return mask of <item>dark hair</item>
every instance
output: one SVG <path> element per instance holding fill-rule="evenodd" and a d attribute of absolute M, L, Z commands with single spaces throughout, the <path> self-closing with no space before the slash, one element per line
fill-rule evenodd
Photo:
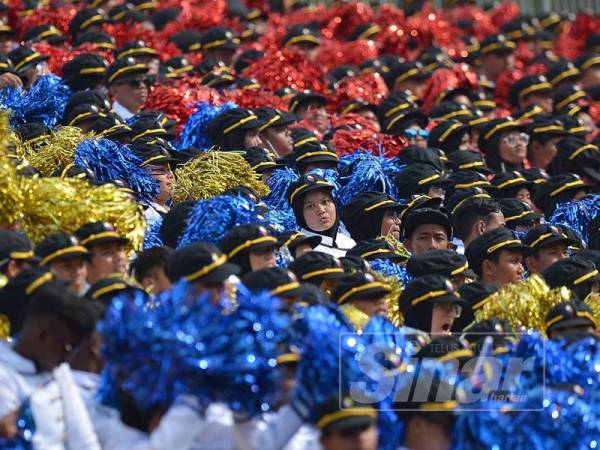
<path fill-rule="evenodd" d="M 187 225 L 187 220 L 197 201 L 190 200 L 178 203 L 172 207 L 168 213 L 163 218 L 160 230 L 160 236 L 164 244 L 172 248 L 176 248 L 181 237 Z"/>
<path fill-rule="evenodd" d="M 132 274 L 139 283 L 153 270 L 159 268 L 165 270 L 165 269 L 169 260 L 175 251 L 168 247 L 154 247 L 144 251 L 136 258 L 131 267 Z"/>
<path fill-rule="evenodd" d="M 83 336 L 90 334 L 95 328 L 95 324 L 96 320 L 99 316 L 98 310 L 94 307 L 92 301 L 80 298 L 66 289 L 65 284 L 59 281 L 50 281 L 41 287 L 32 299 L 26 314 L 25 323 L 28 318 L 35 317 L 50 316 L 58 318 L 64 321 L 71 330 Z"/>
<path fill-rule="evenodd" d="M 490 198 L 470 198 L 465 201 L 452 216 L 452 224 L 456 236 L 464 241 L 470 234 L 474 224 L 478 221 L 483 220 L 487 225 L 491 220 L 492 214 L 501 212 L 500 204 L 497 200 Z"/>

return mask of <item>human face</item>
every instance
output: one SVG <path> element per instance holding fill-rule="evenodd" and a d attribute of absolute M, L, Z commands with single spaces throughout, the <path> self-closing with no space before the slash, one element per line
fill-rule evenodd
<path fill-rule="evenodd" d="M 556 137 L 550 139 L 543 143 L 535 141 L 531 143 L 531 159 L 532 165 L 538 168 L 546 169 L 554 157 L 556 156 L 557 152 L 556 144 L 563 138 L 560 137 Z"/>
<path fill-rule="evenodd" d="M 170 200 L 173 192 L 175 178 L 173 172 L 168 164 L 161 164 L 159 165 L 149 165 L 145 166 L 146 170 L 153 178 L 159 182 L 159 193 L 155 199 L 156 203 L 163 205 Z"/>
<path fill-rule="evenodd" d="M 404 132 L 404 137 L 408 140 L 409 144 L 418 146 L 423 148 L 427 148 L 427 139 L 429 135 L 429 132 L 421 127 L 417 124 L 411 124 Z"/>
<path fill-rule="evenodd" d="M 276 263 L 275 254 L 274 248 L 270 247 L 270 248 L 250 250 L 249 255 L 251 271 L 256 271 L 262 269 L 262 268 L 275 267 Z"/>
<path fill-rule="evenodd" d="M 258 129 L 252 129 L 247 131 L 246 132 L 244 138 L 244 148 L 247 148 L 255 146 L 260 146 L 261 144 L 261 140 L 259 136 Z"/>
<path fill-rule="evenodd" d="M 594 121 L 591 116 L 587 113 L 581 110 L 577 115 L 584 127 L 587 133 L 586 140 L 590 141 L 597 135 L 598 129 Z"/>
<path fill-rule="evenodd" d="M 281 126 L 279 127 L 270 127 L 260 134 L 261 139 L 264 145 L 271 148 L 280 158 L 287 155 L 293 150 L 293 143 L 290 129 L 286 126 Z"/>
<path fill-rule="evenodd" d="M 324 133 L 330 126 L 330 121 L 325 106 L 319 103 L 310 103 L 305 107 L 299 110 L 298 113 L 301 117 L 305 119 L 314 126 L 319 132 Z"/>
<path fill-rule="evenodd" d="M 105 278 L 113 274 L 126 274 L 128 266 L 127 256 L 125 250 L 124 245 L 114 242 L 110 243 L 100 244 L 91 247 L 90 252 L 91 257 L 88 264 L 87 277 L 89 283 L 92 284 L 100 279 Z"/>
<path fill-rule="evenodd" d="M 465 95 L 461 94 L 459 95 L 455 95 L 452 99 L 452 101 L 457 102 L 455 103 L 463 104 L 470 107 L 471 105 L 472 107 L 472 103 L 471 100 Z"/>
<path fill-rule="evenodd" d="M 385 297 L 374 297 L 376 298 L 357 299 L 353 300 L 352 299 L 350 303 L 370 317 L 375 316 L 387 316 L 387 303 Z"/>
<path fill-rule="evenodd" d="M 309 192 L 304 199 L 303 208 L 304 219 L 309 230 L 316 232 L 322 232 L 331 229 L 335 224 L 337 214 L 335 204 L 329 192 L 321 190 L 314 190 L 316 191 Z"/>
<path fill-rule="evenodd" d="M 462 151 L 465 150 L 471 150 L 472 148 L 471 141 L 471 137 L 469 133 L 465 132 L 460 142 L 458 150 Z"/>
<path fill-rule="evenodd" d="M 499 155 L 502 160 L 510 164 L 519 165 L 523 163 L 527 155 L 527 149 L 528 137 L 526 134 L 515 131 L 507 132 L 501 137 L 499 147 Z"/>
<path fill-rule="evenodd" d="M 321 435 L 321 442 L 324 450 L 377 450 L 378 434 L 375 424 L 370 426 L 349 429 L 347 430 L 338 430 L 332 431 L 326 435 Z"/>
<path fill-rule="evenodd" d="M 37 345 L 36 352 L 38 357 L 34 361 L 39 371 L 49 371 L 64 362 L 79 342 L 79 338 L 75 333 L 71 331 L 68 325 L 61 319 L 52 317 L 47 317 L 40 320 L 37 324 Z"/>
<path fill-rule="evenodd" d="M 314 169 L 331 170 L 336 170 L 337 168 L 337 163 L 330 162 L 324 161 L 320 161 L 322 162 L 315 162 L 307 164 L 302 172 L 304 174 L 309 172 Z"/>
<path fill-rule="evenodd" d="M 532 255 L 526 257 L 526 262 L 529 272 L 534 273 L 540 273 L 555 262 L 566 258 L 569 256 L 568 252 L 567 245 L 563 243 L 556 243 L 547 245 L 539 249 L 536 256 Z"/>
<path fill-rule="evenodd" d="M 137 113 L 146 101 L 149 93 L 149 83 L 144 77 L 136 77 L 119 81 L 110 86 L 110 91 L 116 100 L 128 110 L 133 113 Z"/>
<path fill-rule="evenodd" d="M 533 202 L 532 202 L 530 190 L 526 187 L 519 189 L 519 190 L 516 195 L 515 198 L 525 203 L 531 207 L 533 208 Z"/>
<path fill-rule="evenodd" d="M 527 96 L 525 100 L 521 102 L 521 107 L 525 108 L 532 105 L 536 105 L 540 107 L 546 114 L 552 114 L 553 110 L 553 102 L 552 97 L 548 94 L 531 94 Z"/>
<path fill-rule="evenodd" d="M 491 52 L 481 58 L 481 67 L 483 74 L 487 76 L 491 81 L 495 81 L 496 79 L 501 73 L 514 66 L 514 56 L 512 53 L 504 52 Z"/>
<path fill-rule="evenodd" d="M 496 285 L 499 288 L 511 283 L 516 283 L 522 280 L 524 271 L 521 261 L 523 260 L 520 252 L 506 250 L 500 252 L 498 262 L 494 262 L 489 260 L 484 260 L 482 267 L 483 271 L 483 281 Z"/>
<path fill-rule="evenodd" d="M 581 87 L 585 90 L 600 85 L 600 67 L 594 66 L 584 71 L 580 79 L 579 83 Z"/>
<path fill-rule="evenodd" d="M 410 252 L 414 255 L 424 253 L 430 250 L 439 249 L 448 249 L 449 245 L 447 232 L 444 227 L 436 224 L 424 224 L 417 227 L 412 234 L 406 241 L 407 246 Z"/>
<path fill-rule="evenodd" d="M 399 212 L 394 210 L 388 209 L 384 213 L 381 225 L 381 236 L 386 236 L 390 234 L 396 239 L 399 240 L 400 223 Z"/>
<path fill-rule="evenodd" d="M 359 110 L 358 114 L 367 119 L 369 123 L 373 128 L 376 132 L 380 132 L 381 128 L 378 120 L 374 112 L 369 109 Z"/>
<path fill-rule="evenodd" d="M 431 325 L 430 333 L 432 337 L 437 337 L 449 334 L 454 322 L 460 315 L 462 310 L 461 306 L 453 303 L 446 302 L 444 303 L 437 303 L 433 305 Z"/>
<path fill-rule="evenodd" d="M 141 282 L 142 287 L 148 292 L 157 295 L 164 291 L 168 290 L 171 286 L 171 283 L 169 279 L 165 274 L 163 268 L 157 268 L 150 271 L 147 276 L 142 279 Z"/>
<path fill-rule="evenodd" d="M 87 267 L 85 259 L 81 258 L 69 258 L 69 259 L 52 262 L 49 265 L 50 270 L 57 278 L 68 282 L 72 292 L 78 295 L 81 294 L 83 287 L 84 287 L 87 275 Z"/>

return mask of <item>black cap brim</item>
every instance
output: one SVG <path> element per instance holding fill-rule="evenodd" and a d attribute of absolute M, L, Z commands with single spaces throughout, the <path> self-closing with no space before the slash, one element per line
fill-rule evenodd
<path fill-rule="evenodd" d="M 240 269 L 237 265 L 226 263 L 216 268 L 210 272 L 206 275 L 193 280 L 190 282 L 213 283 L 219 283 L 227 280 L 230 276 L 234 275 L 238 275 L 240 273 Z"/>
<path fill-rule="evenodd" d="M 452 294 L 447 294 L 431 299 L 428 301 L 432 304 L 447 303 L 451 303 L 459 305 L 463 307 L 467 305 L 467 303 L 462 297 L 458 297 Z"/>
<path fill-rule="evenodd" d="M 64 261 L 77 258 L 81 258 L 85 260 L 89 260 L 91 255 L 87 252 L 74 251 L 76 252 L 70 252 L 52 259 L 49 263 L 59 262 L 60 261 Z"/>
<path fill-rule="evenodd" d="M 92 246 L 111 243 L 115 243 L 123 245 L 125 245 L 129 243 L 129 239 L 122 237 L 105 237 L 97 239 L 96 239 L 85 244 L 83 245 L 87 248 L 91 247 Z"/>
<path fill-rule="evenodd" d="M 448 233 L 448 238 L 450 239 L 452 235 L 452 228 L 450 219 L 441 212 L 435 211 L 420 211 L 420 209 L 416 209 L 403 218 L 403 225 L 404 236 L 408 236 L 410 234 L 419 226 L 425 224 L 436 224 L 442 226 Z"/>
<path fill-rule="evenodd" d="M 42 62 L 45 62 L 51 58 L 48 56 L 43 55 L 39 55 L 39 56 L 35 58 L 31 61 L 26 64 L 17 71 L 16 72 L 17 74 L 22 75 L 28 69 Z"/>
<path fill-rule="evenodd" d="M 547 328 L 547 331 L 551 332 L 553 331 L 557 331 L 563 328 L 577 326 L 590 326 L 595 328 L 595 324 L 591 320 L 584 317 L 575 317 L 568 319 L 559 321 Z"/>
<path fill-rule="evenodd" d="M 354 416 L 348 417 L 335 421 L 331 423 L 325 428 L 328 432 L 331 431 L 345 431 L 354 429 L 358 429 L 376 424 L 375 418 L 366 415 L 364 416 Z"/>
<path fill-rule="evenodd" d="M 113 85 L 121 81 L 136 77 L 137 76 L 141 75 L 145 75 L 148 73 L 149 69 L 145 67 L 143 68 L 135 68 L 126 72 L 112 80 L 113 81 L 108 82 L 109 85 Z"/>
<path fill-rule="evenodd" d="M 281 119 L 274 123 L 274 126 L 284 126 L 293 124 L 300 120 L 299 116 L 296 115 L 291 113 L 285 112 L 282 115 Z"/>
<path fill-rule="evenodd" d="M 299 246 L 304 245 L 308 245 L 313 249 L 315 248 L 321 243 L 322 239 L 320 236 L 306 236 L 296 240 L 292 243 L 289 247 L 293 249 L 298 247 Z M 281 242 L 280 245 L 283 245 L 283 242 Z"/>
<path fill-rule="evenodd" d="M 580 167 L 584 174 L 596 181 L 600 183 L 600 170 L 594 167 L 593 167 L 585 165 Z"/>

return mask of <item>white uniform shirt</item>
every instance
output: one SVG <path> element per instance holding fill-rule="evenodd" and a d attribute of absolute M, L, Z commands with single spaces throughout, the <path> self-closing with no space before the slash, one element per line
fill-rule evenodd
<path fill-rule="evenodd" d="M 354 247 L 356 243 L 352 238 L 338 230 L 335 240 L 335 244 L 331 237 L 316 233 L 305 229 L 299 230 L 307 236 L 320 236 L 322 240 L 320 244 L 312 250 L 329 254 L 337 259 L 345 256 L 348 250 Z"/>
<path fill-rule="evenodd" d="M 100 446 L 94 432 L 90 419 L 68 365 L 63 364 L 50 372 L 38 373 L 33 363 L 15 352 L 7 342 L 0 342 L 0 418 L 19 409 L 25 400 L 29 399 L 36 429 L 33 438 L 34 449 L 53 450 L 78 449 L 100 450 Z"/>
<path fill-rule="evenodd" d="M 117 101 L 115 101 L 112 106 L 113 106 L 113 111 L 124 120 L 126 120 L 134 116 L 135 114 L 122 105 Z"/>

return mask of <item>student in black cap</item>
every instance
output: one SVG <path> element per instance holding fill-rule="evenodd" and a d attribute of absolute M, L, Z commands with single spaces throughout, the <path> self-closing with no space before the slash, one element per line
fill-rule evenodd
<path fill-rule="evenodd" d="M 462 151 L 451 152 L 447 157 L 446 167 L 454 172 L 459 171 L 470 170 L 478 172 L 487 176 L 495 173 L 487 165 L 482 155 L 479 151 L 471 150 L 460 150 Z"/>
<path fill-rule="evenodd" d="M 87 263 L 89 256 L 88 250 L 83 246 L 79 242 L 74 236 L 68 233 L 56 233 L 47 237 L 38 244 L 35 249 L 35 254 L 39 259 L 39 266 L 47 266 L 56 278 L 66 281 L 69 285 L 70 290 L 76 294 L 82 294 L 86 287 L 87 267 Z"/>
<path fill-rule="evenodd" d="M 395 181 L 398 191 L 398 195 L 402 198 L 408 199 L 413 195 L 426 195 L 433 198 L 439 198 L 443 199 L 445 195 L 445 187 L 450 184 L 447 179 L 444 173 L 428 163 L 415 163 L 410 165 L 396 175 Z"/>
<path fill-rule="evenodd" d="M 147 292 L 153 295 L 157 295 L 171 288 L 171 283 L 166 274 L 166 269 L 171 258 L 174 252 L 172 248 L 164 246 L 162 247 L 155 247 L 145 250 L 137 256 L 131 265 L 131 274 L 143 289 Z"/>
<path fill-rule="evenodd" d="M 177 56 L 168 59 L 160 63 L 159 72 L 162 77 L 170 80 L 183 78 L 194 75 L 194 67 L 187 58 L 181 56 Z"/>
<path fill-rule="evenodd" d="M 22 87 L 23 83 L 21 79 L 16 73 L 13 66 L 12 62 L 4 54 L 0 54 L 0 88 L 11 87 Z"/>
<path fill-rule="evenodd" d="M 309 26 L 300 24 L 290 27 L 281 42 L 281 47 L 291 47 L 303 53 L 307 58 L 311 59 L 314 51 L 320 44 L 320 32 Z"/>
<path fill-rule="evenodd" d="M 134 291 L 140 289 L 133 285 L 121 276 L 109 276 L 111 277 L 102 278 L 92 284 L 85 294 L 85 298 L 100 302 L 107 307 L 111 305 L 113 299 L 117 296 L 127 291 Z"/>
<path fill-rule="evenodd" d="M 584 301 L 590 293 L 596 293 L 600 292 L 600 274 L 592 261 L 575 255 L 565 259 L 561 259 L 545 269 L 541 274 L 550 288 L 554 288 L 564 286 L 572 290 L 580 301 Z"/>
<path fill-rule="evenodd" d="M 427 145 L 427 140 L 429 136 L 429 132 L 426 128 L 428 121 L 427 116 L 421 110 L 414 108 L 410 108 L 399 112 L 391 116 L 381 124 L 382 132 L 385 133 L 404 137 L 412 145 L 416 145 L 425 148 Z"/>
<path fill-rule="evenodd" d="M 300 284 L 295 274 L 287 269 L 280 267 L 267 267 L 251 272 L 242 277 L 242 282 L 250 291 L 255 292 L 267 291 L 272 295 L 280 297 L 284 304 L 284 308 L 288 309 L 297 302 L 301 294 Z"/>
<path fill-rule="evenodd" d="M 112 52 L 115 48 L 115 39 L 108 34 L 103 32 L 89 31 L 78 35 L 73 44 L 75 48 L 82 46 L 86 44 L 93 44 L 93 46 L 99 50 L 110 51 Z"/>
<path fill-rule="evenodd" d="M 305 119 L 312 124 L 322 133 L 329 129 L 331 125 L 326 108 L 327 100 L 323 95 L 310 91 L 302 91 L 293 96 L 290 101 L 289 112 L 295 114 L 301 118 L 299 119 Z"/>
<path fill-rule="evenodd" d="M 454 288 L 457 289 L 469 281 L 477 278 L 474 272 L 470 269 L 466 257 L 452 250 L 435 249 L 424 253 L 411 256 L 406 265 L 406 270 L 415 278 L 429 274 L 441 275 L 450 280 Z"/>
<path fill-rule="evenodd" d="M 543 212 L 547 218 L 551 217 L 557 205 L 557 204 L 582 199 L 590 189 L 591 185 L 583 181 L 578 175 L 570 173 L 565 173 L 553 176 L 545 183 L 538 185 L 535 190 L 534 197 L 534 202 Z"/>
<path fill-rule="evenodd" d="M 115 51 L 115 58 L 117 59 L 129 57 L 133 57 L 138 62 L 147 66 L 149 70 L 148 73 L 151 75 L 157 75 L 160 63 L 157 51 L 150 47 L 148 43 L 142 40 L 133 40 L 127 42 Z"/>
<path fill-rule="evenodd" d="M 65 114 L 74 107 L 87 103 L 95 105 L 104 112 L 107 113 L 111 110 L 111 103 L 107 95 L 99 89 L 89 90 L 75 92 L 70 97 L 65 108 Z"/>
<path fill-rule="evenodd" d="M 525 258 L 525 262 L 529 273 L 540 273 L 555 262 L 567 258 L 569 255 L 568 248 L 573 242 L 561 229 L 553 225 L 543 224 L 530 229 L 523 239 L 523 243 L 529 246 L 530 250 Z"/>
<path fill-rule="evenodd" d="M 71 109 L 63 118 L 63 124 L 68 126 L 81 128 L 80 129 L 85 132 L 89 132 L 91 129 L 93 124 L 105 114 L 95 105 L 91 104 L 83 104 Z"/>
<path fill-rule="evenodd" d="M 96 89 L 102 86 L 107 69 L 107 63 L 98 55 L 89 53 L 85 53 L 77 56 L 63 66 L 63 78 L 73 91 L 80 91 L 88 89 Z"/>
<path fill-rule="evenodd" d="M 170 259 L 167 268 L 167 275 L 172 283 L 175 283 L 182 279 L 192 284 L 199 295 L 204 294 L 208 294 L 211 301 L 216 302 L 220 301 L 226 290 L 226 282 L 230 276 L 239 274 L 240 270 L 239 267 L 228 262 L 228 258 L 217 247 L 210 243 L 200 242 L 176 250 Z"/>
<path fill-rule="evenodd" d="M 581 73 L 581 77 L 579 81 L 580 86 L 585 90 L 600 85 L 600 56 L 596 53 L 584 53 L 584 54 L 577 58 L 575 62 Z"/>
<path fill-rule="evenodd" d="M 100 117 L 91 124 L 90 129 L 96 136 L 105 138 L 124 144 L 128 144 L 133 133 L 133 132 L 129 126 L 125 123 L 121 117 L 113 113 L 103 113 L 102 117 Z"/>
<path fill-rule="evenodd" d="M 229 28 L 221 26 L 215 26 L 205 31 L 201 36 L 199 42 L 205 59 L 211 59 L 224 62 L 228 66 L 232 65 L 234 55 L 240 44 L 240 40 L 235 34 L 233 30 Z"/>
<path fill-rule="evenodd" d="M 275 251 L 280 247 L 277 240 L 264 226 L 253 224 L 237 226 L 228 231 L 225 236 L 221 245 L 221 249 L 231 263 L 235 264 L 240 267 L 242 275 L 268 267 L 273 267 L 276 265 L 275 256 Z"/>
<path fill-rule="evenodd" d="M 301 175 L 305 174 L 313 169 L 337 170 L 339 158 L 335 151 L 328 145 L 317 141 L 311 141 L 305 143 L 300 146 L 294 146 L 294 151 L 292 155 L 294 158 L 294 166 Z"/>
<path fill-rule="evenodd" d="M 544 120 L 546 121 L 534 121 L 528 128 L 528 135 L 531 137 L 528 145 L 528 159 L 531 165 L 538 168 L 547 169 L 549 164 L 557 153 L 557 144 L 564 138 L 570 134 L 565 130 L 564 126 L 556 121 Z"/>
<path fill-rule="evenodd" d="M 417 61 L 409 62 L 411 61 L 393 65 L 383 78 L 391 92 L 409 92 L 418 98 L 422 98 L 427 80 L 431 77 L 431 72 L 426 71 L 421 63 Z"/>
<path fill-rule="evenodd" d="M 514 108 L 525 108 L 533 105 L 537 105 L 547 114 L 552 114 L 553 110 L 552 91 L 552 86 L 544 76 L 540 75 L 529 75 L 517 80 L 511 87 L 508 94 L 508 99 Z"/>
<path fill-rule="evenodd" d="M 505 225 L 508 228 L 519 233 L 525 233 L 535 226 L 538 225 L 542 214 L 537 213 L 532 209 L 530 205 L 517 199 L 511 198 L 507 199 L 501 199 L 499 202 L 502 213 L 504 217 Z"/>
<path fill-rule="evenodd" d="M 386 298 L 391 291 L 389 287 L 383 283 L 376 280 L 374 276 L 369 273 L 361 272 L 356 272 L 340 278 L 330 298 L 338 305 L 351 305 L 358 309 L 370 317 L 375 316 L 385 316 L 388 310 Z"/>
<path fill-rule="evenodd" d="M 29 239 L 23 232 L 11 230 L 0 230 L 0 274 L 2 274 L 9 280 L 17 276 L 21 271 L 30 267 L 34 261 L 34 255 L 32 243 Z"/>
<path fill-rule="evenodd" d="M 372 406 L 362 406 L 358 404 L 350 397 L 340 398 L 336 396 L 327 400 L 318 408 L 316 425 L 321 434 L 320 442 L 324 450 L 340 450 L 352 448 L 360 448 L 360 450 L 376 450 L 378 442 L 377 417 L 377 412 Z"/>
<path fill-rule="evenodd" d="M 474 322 L 475 318 L 475 312 L 480 309 L 486 304 L 492 301 L 494 293 L 498 290 L 496 286 L 492 284 L 479 281 L 474 281 L 461 285 L 458 289 L 459 294 L 465 302 L 461 315 L 455 322 L 452 328 L 453 332 L 461 331 Z"/>
<path fill-rule="evenodd" d="M 168 205 L 173 193 L 175 177 L 169 164 L 173 161 L 169 152 L 166 147 L 166 142 L 158 142 L 153 144 L 147 143 L 143 143 L 130 146 L 131 150 L 143 160 L 140 167 L 144 168 L 159 184 L 159 191 L 157 195 L 150 204 L 146 205 L 145 214 L 146 220 L 150 224 L 158 220 L 163 215 L 167 213 L 169 209 Z"/>
<path fill-rule="evenodd" d="M 259 128 L 259 135 L 264 145 L 279 157 L 283 157 L 291 153 L 293 148 L 293 143 L 289 126 L 297 121 L 298 117 L 292 114 L 277 110 L 278 109 L 267 107 L 256 109 L 255 113 L 262 124 Z"/>
<path fill-rule="evenodd" d="M 303 283 L 310 283 L 320 288 L 330 296 L 338 281 L 344 274 L 344 270 L 340 262 L 335 258 L 329 254 L 318 251 L 309 251 L 289 264 L 288 268 L 295 273 L 299 280 Z"/>
<path fill-rule="evenodd" d="M 279 242 L 282 248 L 287 248 L 291 254 L 290 256 L 295 259 L 315 249 L 321 243 L 321 237 L 317 236 L 307 236 L 303 233 L 299 232 L 287 232 L 279 235 Z"/>
<path fill-rule="evenodd" d="M 593 219 L 589 223 L 588 227 L 588 231 L 589 239 L 588 237 L 589 248 L 593 250 L 600 250 L 600 214 Z"/>
<path fill-rule="evenodd" d="M 160 236 L 163 243 L 167 246 L 173 249 L 177 248 L 180 239 L 187 226 L 187 220 L 197 201 L 187 200 L 175 204 L 166 214 L 163 218 L 160 230 Z"/>
<path fill-rule="evenodd" d="M 566 334 L 574 332 L 585 333 L 591 335 L 595 334 L 597 329 L 597 325 L 589 306 L 576 299 L 567 302 L 559 303 L 550 310 L 545 319 L 545 323 L 546 327 L 545 331 L 547 336 L 551 339 L 561 339 Z"/>
<path fill-rule="evenodd" d="M 597 186 L 600 185 L 600 150 L 596 145 L 587 143 L 581 139 L 573 138 L 566 138 L 559 142 L 556 147 L 558 152 L 551 162 L 548 167 L 548 172 L 552 175 L 558 175 L 562 173 L 569 172 L 574 173 L 580 176 L 584 182 Z"/>
<path fill-rule="evenodd" d="M 438 208 L 423 207 L 421 208 L 416 208 L 408 212 L 402 217 L 401 228 L 401 232 L 406 248 L 414 255 L 423 253 L 437 249 L 450 249 L 453 232 L 450 220 L 446 214 Z"/>
<path fill-rule="evenodd" d="M 483 234 L 473 241 L 466 249 L 465 254 L 473 271 L 480 277 L 481 281 L 493 284 L 500 288 L 508 284 L 521 281 L 524 273 L 522 262 L 522 257 L 530 248 L 520 242 L 512 231 L 506 228 L 498 228 Z"/>
<path fill-rule="evenodd" d="M 431 130 L 428 140 L 427 146 L 442 149 L 447 155 L 460 150 L 471 150 L 471 140 L 468 126 L 456 120 L 448 120 L 440 123 Z"/>
<path fill-rule="evenodd" d="M 478 62 L 479 62 L 479 73 L 494 83 L 499 75 L 514 66 L 514 58 L 513 53 L 516 48 L 516 44 L 500 34 L 501 35 L 491 35 L 487 37 L 481 42 L 480 46 Z"/>
<path fill-rule="evenodd" d="M 28 47 L 20 46 L 9 52 L 7 56 L 12 62 L 14 66 L 14 70 L 21 79 L 25 88 L 30 88 L 40 76 L 47 74 L 49 71 L 46 62 L 50 57 L 43 55 L 36 51 Z"/>
<path fill-rule="evenodd" d="M 125 120 L 130 118 L 137 113 L 148 98 L 150 83 L 146 76 L 148 72 L 148 67 L 141 63 L 136 62 L 134 58 L 128 57 L 117 59 L 109 68 L 106 75 L 106 83 L 110 92 L 114 98 L 113 108 L 115 113 Z"/>
<path fill-rule="evenodd" d="M 149 115 L 144 115 L 140 112 L 128 120 L 128 122 L 132 131 L 132 135 L 130 139 L 131 144 L 135 145 L 137 144 L 156 143 L 156 138 L 160 138 L 166 140 L 168 136 L 167 130 L 163 126 L 161 122 L 156 117 Z"/>
<path fill-rule="evenodd" d="M 406 261 L 407 257 L 399 252 L 388 242 L 382 238 L 376 238 L 374 239 L 370 239 L 359 241 L 356 246 L 349 250 L 345 258 L 353 257 L 362 259 L 366 261 L 369 261 L 377 259 L 388 260 L 397 263 Z M 343 259 L 342 264 L 345 262 Z"/>
<path fill-rule="evenodd" d="M 94 8 L 83 8 L 73 18 L 69 24 L 69 28 L 68 31 L 73 41 L 83 32 L 102 32 L 103 30 L 102 26 L 106 21 L 102 11 Z"/>
<path fill-rule="evenodd" d="M 264 124 L 252 111 L 242 108 L 234 108 L 225 111 L 209 122 L 207 134 L 212 143 L 219 146 L 220 150 L 227 151 L 238 151 L 255 146 L 260 146 L 262 143 L 259 136 L 259 127 Z"/>
<path fill-rule="evenodd" d="M 345 207 L 342 212 L 342 219 L 350 233 L 350 236 L 357 242 L 382 236 L 392 235 L 395 239 L 400 240 L 400 213 L 404 207 L 387 194 L 373 191 L 368 191 L 357 194 Z"/>
<path fill-rule="evenodd" d="M 271 153 L 269 153 L 263 146 L 256 146 L 245 149 L 243 156 L 246 161 L 250 166 L 253 171 L 260 175 L 262 181 L 266 182 L 276 167 L 276 163 Z"/>
<path fill-rule="evenodd" d="M 405 320 L 404 325 L 427 333 L 434 337 L 449 334 L 455 320 L 460 316 L 464 302 L 454 288 L 448 279 L 440 275 L 426 275 L 414 279 L 408 283 L 398 300 L 400 308 Z"/>
<path fill-rule="evenodd" d="M 340 231 L 340 218 L 332 194 L 334 186 L 322 177 L 315 175 L 304 175 L 289 187 L 287 194 L 288 200 L 293 209 L 296 220 L 300 226 L 302 232 L 308 236 L 320 236 L 322 240 L 316 250 L 328 253 L 337 258 L 345 256 L 346 252 L 355 245 L 355 241 Z"/>
<path fill-rule="evenodd" d="M 92 222 L 81 226 L 75 233 L 75 235 L 81 244 L 88 250 L 89 256 L 87 262 L 87 281 L 91 285 L 103 278 L 117 274 L 123 276 L 127 273 L 128 267 L 128 261 L 125 246 L 129 243 L 128 239 L 122 236 L 116 231 L 112 225 L 104 222 Z"/>
<path fill-rule="evenodd" d="M 509 118 L 490 120 L 482 129 L 478 141 L 478 147 L 485 155 L 488 166 L 492 169 L 496 171 L 519 170 L 524 167 L 524 162 L 527 156 L 527 145 L 529 141 L 528 135 L 522 132 L 522 128 L 520 125 Z"/>
<path fill-rule="evenodd" d="M 509 171 L 496 173 L 492 179 L 491 184 L 488 190 L 495 199 L 515 198 L 528 204 L 533 207 L 532 194 L 532 187 L 534 183 L 532 181 L 528 180 L 518 171 Z"/>
<path fill-rule="evenodd" d="M 52 45 L 60 45 L 65 42 L 66 38 L 54 25 L 41 25 L 28 28 L 23 35 L 23 41 L 28 44 L 39 43 L 46 43 Z"/>

